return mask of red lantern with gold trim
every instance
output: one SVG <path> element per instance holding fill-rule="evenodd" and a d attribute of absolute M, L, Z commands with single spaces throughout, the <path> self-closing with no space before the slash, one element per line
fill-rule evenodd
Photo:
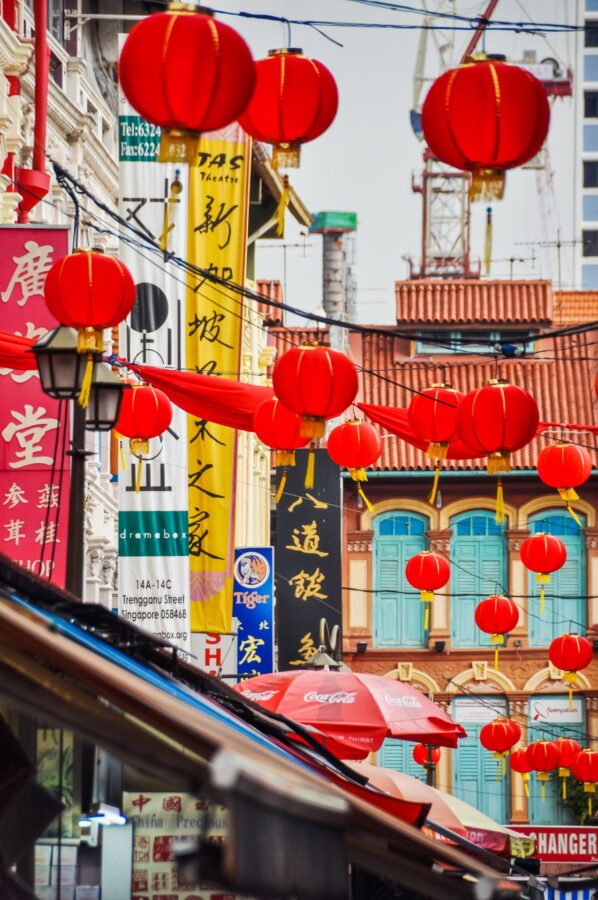
<path fill-rule="evenodd" d="M 416 437 L 428 444 L 426 452 L 430 458 L 445 459 L 447 454 L 450 440 L 456 435 L 458 411 L 463 395 L 450 384 L 446 383 L 440 383 L 424 389 L 414 396 L 408 408 L 408 417 L 410 426 Z"/>
<path fill-rule="evenodd" d="M 450 565 L 445 557 L 430 551 L 423 551 L 410 558 L 405 565 L 405 576 L 410 585 L 420 592 L 420 600 L 426 604 L 424 614 L 424 629 L 428 630 L 430 614 L 430 605 L 434 599 L 434 591 L 438 590 L 448 583 L 450 576 Z"/>
<path fill-rule="evenodd" d="M 419 743 L 413 748 L 412 755 L 413 760 L 419 765 L 424 766 L 435 765 L 439 762 L 441 754 L 440 748 L 429 746 Z"/>
<path fill-rule="evenodd" d="M 359 420 L 353 419 L 337 426 L 330 431 L 327 438 L 327 448 L 329 456 L 338 465 L 348 469 L 352 478 L 357 484 L 357 490 L 368 509 L 373 510 L 372 505 L 363 491 L 362 482 L 367 480 L 366 468 L 372 465 L 380 456 L 382 449 L 382 444 L 378 431 L 370 424 Z"/>
<path fill-rule="evenodd" d="M 262 402 L 256 410 L 253 419 L 253 427 L 256 434 L 262 442 L 275 451 L 275 466 L 284 468 L 276 494 L 275 501 L 279 503 L 285 488 L 287 477 L 287 467 L 295 466 L 295 450 L 307 446 L 309 439 L 300 435 L 301 422 L 299 416 L 285 407 L 277 398 L 273 397 Z"/>
<path fill-rule="evenodd" d="M 559 570 L 565 563 L 567 559 L 567 551 L 564 542 L 557 537 L 546 533 L 536 533 L 523 541 L 520 550 L 521 560 L 526 568 L 536 573 L 536 582 L 541 584 L 540 595 L 540 615 L 543 611 L 544 601 L 544 585 L 550 582 L 550 573 Z"/>
<path fill-rule="evenodd" d="M 505 170 L 523 165 L 539 151 L 547 135 L 550 118 L 550 111 L 545 88 L 539 80 L 526 70 L 499 60 L 489 59 L 468 59 L 465 64 L 444 73 L 432 84 L 422 107 L 422 126 L 426 143 L 437 158 L 451 167 L 472 172 L 471 200 L 501 199 L 503 195 Z"/>
<path fill-rule="evenodd" d="M 588 793 L 588 814 L 591 816 L 593 812 L 592 805 L 592 796 L 596 791 L 596 784 L 598 781 L 598 751 L 590 749 L 582 749 L 573 759 L 571 765 L 572 774 L 579 780 L 583 782 L 583 786 L 584 792 Z"/>
<path fill-rule="evenodd" d="M 317 60 L 306 57 L 299 48 L 270 50 L 267 58 L 256 62 L 256 84 L 251 100 L 238 120 L 246 132 L 257 140 L 274 145 L 272 161 L 274 167 L 298 167 L 300 160 L 300 145 L 318 137 L 329 128 L 335 118 L 338 106 L 338 92 L 336 82 L 327 67 Z"/>
<path fill-rule="evenodd" d="M 571 632 L 555 638 L 549 646 L 548 654 L 550 662 L 557 668 L 564 672 L 563 680 L 569 687 L 569 710 L 573 707 L 572 701 L 573 685 L 578 682 L 577 672 L 589 665 L 592 659 L 593 651 L 592 644 L 584 637 Z"/>
<path fill-rule="evenodd" d="M 323 437 L 325 428 L 325 420 L 341 415 L 354 400 L 358 389 L 357 371 L 355 365 L 345 354 L 327 347 L 314 345 L 292 348 L 279 357 L 273 369 L 272 378 L 275 394 L 287 408 L 301 416 L 301 436 L 313 439 Z"/>
<path fill-rule="evenodd" d="M 498 670 L 498 661 L 499 647 L 505 644 L 505 635 L 517 626 L 519 619 L 519 610 L 512 599 L 503 595 L 493 595 L 479 602 L 474 613 L 475 623 L 480 630 L 490 635 L 490 643 L 495 646 L 494 669 Z"/>
<path fill-rule="evenodd" d="M 545 801 L 545 784 L 549 779 L 549 772 L 558 768 L 560 756 L 558 748 L 553 741 L 542 740 L 531 743 L 528 747 L 526 753 L 528 762 L 532 770 L 536 771 L 538 780 L 541 784 L 541 800 Z"/>
<path fill-rule="evenodd" d="M 171 402 L 165 393 L 149 385 L 139 384 L 124 392 L 119 418 L 115 426 L 115 430 L 120 436 L 129 438 L 131 453 L 138 457 L 138 464 L 136 482 L 136 490 L 140 490 L 142 466 L 142 455 L 149 453 L 150 445 L 150 440 L 163 434 L 168 428 L 171 422 L 173 412 Z"/>
<path fill-rule="evenodd" d="M 553 741 L 554 745 L 559 749 L 559 769 L 558 774 L 562 781 L 562 798 L 567 800 L 567 779 L 571 774 L 571 768 L 573 761 L 580 752 L 582 748 L 575 740 L 568 738 L 560 738 Z"/>
<path fill-rule="evenodd" d="M 133 27 L 126 38 L 119 60 L 119 81 L 124 94 L 131 105 L 145 120 L 163 129 L 158 160 L 195 163 L 200 133 L 220 129 L 235 121 L 244 110 L 251 98 L 255 83 L 255 65 L 246 42 L 233 28 L 215 19 L 209 10 L 174 3 L 170 9 L 145 17 Z"/>
<path fill-rule="evenodd" d="M 498 717 L 482 727 L 479 737 L 480 742 L 484 748 L 492 752 L 497 761 L 496 781 L 499 781 L 501 768 L 504 775 L 506 771 L 506 756 L 521 737 L 521 728 L 515 721 L 507 717 Z"/>
<path fill-rule="evenodd" d="M 527 758 L 527 747 L 523 747 L 512 751 L 509 758 L 509 763 L 511 770 L 516 772 L 522 775 L 523 784 L 526 797 L 529 797 L 529 783 L 531 767 Z"/>
<path fill-rule="evenodd" d="M 537 469 L 540 479 L 549 486 L 557 489 L 560 496 L 566 503 L 567 509 L 577 523 L 581 524 L 571 505 L 571 501 L 580 499 L 575 489 L 587 481 L 591 475 L 592 461 L 589 452 L 584 448 L 572 443 L 558 443 L 544 448 L 539 454 L 537 462 Z"/>

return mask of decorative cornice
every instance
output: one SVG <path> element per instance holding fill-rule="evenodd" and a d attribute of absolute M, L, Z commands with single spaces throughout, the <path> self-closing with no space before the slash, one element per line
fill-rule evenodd
<path fill-rule="evenodd" d="M 13 32 L 2 18 L 0 18 L 0 69 L 5 75 L 18 76 L 22 74 L 26 69 L 30 61 L 33 51 L 33 43 L 21 40 L 15 32 Z"/>
<path fill-rule="evenodd" d="M 349 541 L 347 544 L 347 549 L 349 553 L 358 553 L 369 552 L 371 553 L 373 549 L 373 545 L 371 540 L 362 540 L 360 541 Z"/>

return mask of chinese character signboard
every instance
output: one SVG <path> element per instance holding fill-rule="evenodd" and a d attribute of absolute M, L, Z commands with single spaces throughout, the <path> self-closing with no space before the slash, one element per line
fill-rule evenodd
<path fill-rule="evenodd" d="M 0 504 L 2 508 L 0 539 L 0 550 L 30 570 L 64 586 L 66 563 L 70 475 L 66 451 L 69 437 L 68 402 L 54 400 L 42 391 L 37 370 L 21 372 L 6 368 L 0 368 Z M 43 294 L 46 275 L 52 264 L 68 252 L 68 229 L 37 226 L 2 226 L 0 230 L 0 306 L 3 330 L 37 340 L 58 324 L 48 311 Z"/>
<path fill-rule="evenodd" d="M 186 313 L 187 335 L 186 343 L 187 367 L 192 372 L 238 378 L 243 304 L 241 295 L 226 286 L 226 282 L 242 284 L 244 280 L 247 233 L 248 193 L 251 163 L 251 141 L 235 122 L 221 131 L 201 135 L 197 165 L 189 167 L 190 191 L 187 258 L 195 265 L 221 279 L 221 284 L 200 277 L 188 288 Z M 236 430 L 190 417 L 188 423 L 190 592 L 191 600 L 191 627 L 194 632 L 230 633 L 232 629 L 236 439 Z"/>
<path fill-rule="evenodd" d="M 288 469 L 288 478 L 284 494 L 277 508 L 276 543 L 277 579 L 276 610 L 279 650 L 279 670 L 286 670 L 309 661 L 317 652 L 320 620 L 325 617 L 330 629 L 341 624 L 341 488 L 340 469 L 330 458 L 325 450 L 316 450 L 315 475 L 315 488 L 305 490 L 304 481 L 308 450 L 296 451 L 297 466 Z"/>
<path fill-rule="evenodd" d="M 187 472 L 186 466 L 187 416 L 177 407 L 173 407 L 173 419 L 168 432 L 151 441 L 150 452 L 141 462 L 129 454 L 128 441 L 123 441 L 126 468 L 122 467 L 119 476 L 119 611 L 122 616 L 186 650 L 189 646 L 189 594 Z M 123 240 L 119 256 L 132 272 L 137 290 L 135 307 L 120 332 L 120 355 L 135 363 L 185 369 L 185 286 L 177 269 L 166 262 L 169 252 L 186 258 L 188 185 L 187 168 L 154 162 L 160 131 L 135 114 L 121 94 L 119 100 L 120 211 L 124 219 L 163 248 L 163 254 L 138 249 Z M 139 465 L 142 465 L 139 491 L 136 487 Z"/>
<path fill-rule="evenodd" d="M 256 675 L 271 673 L 274 667 L 274 630 L 273 607 L 274 580 L 272 547 L 236 549 L 234 571 L 234 613 L 238 623 L 238 657 L 237 672 L 240 677 L 250 677 Z"/>
<path fill-rule="evenodd" d="M 133 865 L 131 895 L 132 900 L 235 900 L 232 896 L 216 892 L 210 886 L 187 883 L 177 872 L 174 851 L 175 841 L 177 849 L 183 848 L 187 841 L 191 847 L 195 844 L 199 835 L 207 835 L 208 840 L 215 842 L 223 840 L 227 830 L 226 813 L 223 808 L 210 804 L 187 793 L 131 793 L 123 793 L 123 812 L 133 825 Z"/>

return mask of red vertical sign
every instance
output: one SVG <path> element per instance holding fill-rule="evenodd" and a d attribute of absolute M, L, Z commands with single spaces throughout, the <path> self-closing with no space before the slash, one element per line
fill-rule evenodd
<path fill-rule="evenodd" d="M 64 586 L 67 547 L 68 499 L 70 480 L 68 458 L 63 453 L 68 447 L 68 404 L 63 401 L 62 406 L 42 391 L 37 370 L 23 372 L 0 367 L 0 551 L 34 572 Z M 0 329 L 36 340 L 57 324 L 47 309 L 43 294 L 46 274 L 53 263 L 68 252 L 68 229 L 33 226 L 0 226 Z"/>

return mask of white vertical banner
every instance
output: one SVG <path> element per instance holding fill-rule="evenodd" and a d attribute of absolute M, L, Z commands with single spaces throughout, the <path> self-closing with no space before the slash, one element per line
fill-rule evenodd
<path fill-rule="evenodd" d="M 187 231 L 188 169 L 184 165 L 155 162 L 161 131 L 137 115 L 120 92 L 119 105 L 120 214 L 129 224 L 161 246 L 163 253 L 156 253 L 130 231 L 120 245 L 120 257 L 132 273 L 137 289 L 136 305 L 120 331 L 120 356 L 134 363 L 179 369 L 185 369 L 185 274 L 166 261 L 171 253 L 186 259 Z M 128 442 L 123 440 L 119 478 L 119 614 L 186 651 L 190 650 L 188 536 L 187 415 L 175 406 L 172 422 L 166 434 L 151 441 L 149 454 L 143 457 L 141 483 L 136 491 L 137 459 L 130 454 Z M 120 35 L 120 48 L 125 37 Z"/>

